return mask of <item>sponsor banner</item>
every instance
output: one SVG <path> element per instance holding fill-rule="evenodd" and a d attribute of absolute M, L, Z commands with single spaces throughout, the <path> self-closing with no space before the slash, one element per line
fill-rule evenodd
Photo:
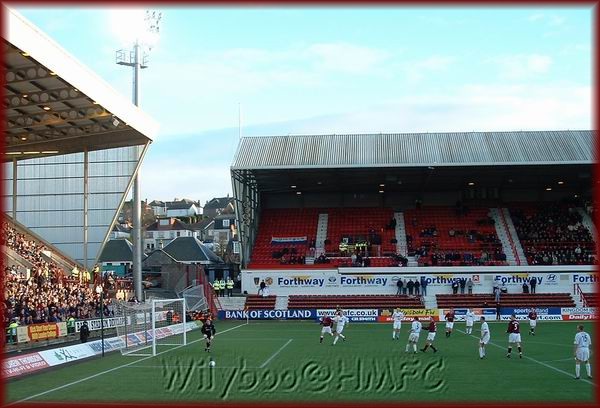
<path fill-rule="evenodd" d="M 305 236 L 301 236 L 299 237 L 272 237 L 271 242 L 273 244 L 295 244 L 306 243 L 307 241 L 307 237 Z"/>
<path fill-rule="evenodd" d="M 541 315 L 538 312 L 538 316 L 537 320 L 539 321 L 556 320 L 563 320 L 563 316 L 559 314 L 555 314 Z M 522 321 L 529 321 L 528 316 L 525 314 L 516 314 L 515 316 L 517 320 Z M 502 314 L 500 320 L 506 321 L 510 320 L 511 315 L 509 314 Z"/>
<path fill-rule="evenodd" d="M 70 362 L 79 360 L 101 354 L 102 350 L 102 340 L 98 340 L 87 343 L 79 344 L 47 350 L 22 356 L 9 358 L 4 360 L 2 371 L 6 378 L 13 377 L 36 371 L 45 368 Z M 187 322 L 157 329 L 156 330 L 157 339 L 162 338 L 183 332 L 184 328 L 188 331 L 198 327 L 197 322 Z M 104 340 L 104 346 L 105 352 L 117 350 L 125 346 L 125 340 L 123 336 L 119 337 L 108 338 Z M 151 340 L 150 332 L 147 336 L 142 332 L 137 332 L 127 336 L 128 345 L 137 345 L 146 341 L 146 337 Z"/>
<path fill-rule="evenodd" d="M 37 352 L 35 353 L 6 358 L 3 363 L 2 368 L 2 373 L 4 378 L 9 378 L 18 376 L 49 367 L 49 365 Z"/>
<path fill-rule="evenodd" d="M 439 313 L 438 309 L 409 309 L 401 308 L 400 310 L 404 313 L 404 317 L 402 321 L 412 321 L 415 316 L 420 318 L 428 318 L 431 316 L 433 316 L 435 320 L 439 320 Z M 389 309 L 380 309 L 377 320 L 379 322 L 385 322 L 383 323 L 393 322 L 392 316 L 395 310 L 391 308 Z"/>
<path fill-rule="evenodd" d="M 488 320 L 495 320 L 496 314 L 496 308 L 471 308 L 471 310 L 475 316 L 475 320 L 477 321 L 483 316 Z M 465 315 L 468 309 L 466 308 L 456 308 L 453 309 L 455 316 L 455 321 L 465 321 Z M 451 309 L 439 309 L 439 321 L 445 321 L 445 316 Z"/>
<path fill-rule="evenodd" d="M 283 271 L 261 272 L 246 271 L 242 272 L 242 289 L 250 293 L 257 293 L 263 280 L 272 293 L 279 295 L 320 294 L 343 294 L 348 295 L 369 293 L 374 294 L 397 294 L 397 281 L 422 280 L 427 282 L 427 287 L 449 286 L 453 281 L 461 279 L 471 279 L 474 285 L 482 285 L 482 275 L 478 274 L 425 274 L 421 275 L 381 274 L 342 274 L 337 271 Z"/>
<path fill-rule="evenodd" d="M 17 342 L 25 342 L 52 339 L 67 336 L 66 322 L 60 322 L 58 323 L 46 323 L 34 324 L 23 326 L 17 328 Z"/>
<path fill-rule="evenodd" d="M 481 285 L 481 274 L 426 274 L 424 275 L 414 276 L 414 278 L 419 279 L 423 276 L 425 281 L 427 282 L 427 286 L 450 286 L 455 280 L 460 282 L 461 278 L 466 280 L 471 279 L 473 285 Z"/>
<path fill-rule="evenodd" d="M 280 319 L 315 319 L 317 315 L 314 309 L 300 309 L 278 310 L 266 310 L 260 309 L 258 310 L 222 310 L 218 312 L 218 318 L 220 319 L 247 320 L 245 319 L 257 320 Z"/>
<path fill-rule="evenodd" d="M 53 366 L 90 357 L 95 355 L 95 353 L 88 343 L 84 343 L 65 347 L 42 351 L 39 353 L 46 362 L 51 366 Z"/>
<path fill-rule="evenodd" d="M 494 274 L 494 280 L 499 282 L 500 286 L 504 285 L 507 286 L 522 286 L 524 282 L 529 286 L 532 278 L 535 278 L 536 286 L 549 286 L 558 285 L 560 282 L 560 275 L 557 273 L 551 272 L 553 273 L 524 273 L 502 274 Z"/>
<path fill-rule="evenodd" d="M 79 320 L 75 320 L 75 332 L 80 332 L 81 327 L 84 321 L 86 321 L 90 330 L 90 331 L 99 330 L 101 329 L 102 323 L 105 329 L 110 328 L 114 328 L 124 326 L 125 318 L 123 317 L 112 318 Z M 148 311 L 145 317 L 144 313 L 140 313 L 136 314 L 136 318 L 138 322 L 144 321 L 144 318 L 149 325 L 151 325 L 151 318 L 150 311 Z M 158 322 L 166 320 L 167 311 L 156 312 L 156 321 Z M 131 322 L 131 317 L 127 316 L 127 321 Z"/>
<path fill-rule="evenodd" d="M 597 312 L 597 308 L 591 307 L 574 307 L 570 308 L 561 308 L 561 314 L 591 314 L 595 315 Z"/>
<path fill-rule="evenodd" d="M 563 317 L 563 320 L 598 320 L 598 315 L 597 308 L 591 307 L 574 307 L 572 308 L 561 308 L 561 313 Z"/>
<path fill-rule="evenodd" d="M 578 314 L 574 313 L 576 314 L 563 314 L 562 316 L 563 320 L 598 320 L 598 315 L 594 314 Z"/>
<path fill-rule="evenodd" d="M 571 276 L 571 283 L 576 284 L 583 285 L 594 284 L 600 282 L 600 275 L 596 273 L 573 273 Z"/>
<path fill-rule="evenodd" d="M 348 318 L 350 322 L 376 322 L 378 319 L 379 311 L 376 309 L 341 309 Z M 336 309 L 316 309 L 316 317 L 319 321 L 324 315 L 332 316 L 336 313 Z"/>
<path fill-rule="evenodd" d="M 519 315 L 523 315 L 527 316 L 531 310 L 531 307 L 523 308 L 517 308 L 501 307 L 501 314 L 510 316 L 512 314 Z M 535 310 L 538 314 L 538 318 L 543 315 L 562 315 L 561 307 L 536 307 Z"/>
<path fill-rule="evenodd" d="M 101 325 L 102 319 L 90 319 L 88 320 L 75 320 L 75 332 L 80 332 L 81 327 L 84 321 L 87 322 L 90 331 L 101 330 Z M 124 326 L 125 321 L 124 317 L 119 317 L 117 318 L 107 318 L 103 319 L 103 324 L 105 329 L 110 328 L 114 328 L 118 326 Z"/>

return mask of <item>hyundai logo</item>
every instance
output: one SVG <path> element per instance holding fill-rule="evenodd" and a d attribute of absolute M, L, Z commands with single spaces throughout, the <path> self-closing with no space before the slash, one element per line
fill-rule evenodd
<path fill-rule="evenodd" d="M 332 283 L 336 282 L 336 277 L 332 276 L 331 275 L 328 279 L 329 282 Z"/>
<path fill-rule="evenodd" d="M 547 277 L 547 281 L 550 282 L 554 282 L 558 279 L 557 278 L 556 274 L 549 274 Z"/>

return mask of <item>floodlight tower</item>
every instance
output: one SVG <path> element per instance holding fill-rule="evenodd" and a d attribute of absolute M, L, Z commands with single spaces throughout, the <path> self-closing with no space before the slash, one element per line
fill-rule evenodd
<path fill-rule="evenodd" d="M 158 39 L 159 31 L 159 26 L 162 16 L 161 12 L 147 10 L 145 13 L 143 29 L 139 33 L 135 33 L 135 38 L 132 51 L 123 49 L 116 51 L 116 63 L 120 65 L 128 66 L 133 68 L 133 87 L 132 98 L 133 102 L 136 106 L 140 105 L 139 90 L 139 77 L 140 69 L 147 68 L 148 56 L 149 52 Z M 139 174 L 136 173 L 133 184 L 133 200 L 132 204 L 133 230 L 133 276 L 135 296 L 141 301 L 143 300 L 142 282 L 142 248 L 141 207 Z M 138 157 L 140 153 L 138 145 Z"/>

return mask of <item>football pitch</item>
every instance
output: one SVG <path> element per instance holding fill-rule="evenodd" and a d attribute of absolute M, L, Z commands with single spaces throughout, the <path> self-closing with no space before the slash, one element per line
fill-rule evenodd
<path fill-rule="evenodd" d="M 534 401 L 592 403 L 595 397 L 595 380 L 588 380 L 582 364 L 580 380 L 574 380 L 573 340 L 578 322 L 539 322 L 536 336 L 528 335 L 528 323 L 521 323 L 524 358 L 520 359 L 515 349 L 511 359 L 506 358 L 507 336 L 505 322 L 490 323 L 491 339 L 485 359 L 479 360 L 477 338 L 464 334 L 464 322 L 457 322 L 451 338 L 445 338 L 443 322 L 439 324 L 435 344 L 439 351 L 414 354 L 405 353 L 410 323 L 403 323 L 399 340 L 392 340 L 392 325 L 379 323 L 351 323 L 345 329 L 346 341 L 339 341 L 334 347 L 328 334 L 319 345 L 320 327 L 317 323 L 302 321 L 282 321 L 220 322 L 216 321 L 217 334 L 210 355 L 216 364 L 214 368 L 207 367 L 209 359 L 199 329 L 188 334 L 188 345 L 184 347 L 159 346 L 156 357 L 123 356 L 118 352 L 9 381 L 5 386 L 5 403 L 54 401 L 119 402 L 221 401 L 352 402 L 380 401 L 385 402 L 529 402 Z M 424 346 L 427 333 L 422 331 L 419 343 L 420 349 Z M 585 322 L 586 331 L 592 334 L 592 322 Z M 473 335 L 479 336 L 479 325 L 476 321 Z M 598 367 L 592 366 L 592 375 Z"/>

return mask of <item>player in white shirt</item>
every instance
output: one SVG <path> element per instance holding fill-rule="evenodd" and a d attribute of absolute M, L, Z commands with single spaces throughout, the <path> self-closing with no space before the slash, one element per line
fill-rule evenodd
<path fill-rule="evenodd" d="M 339 311 L 333 320 L 336 322 L 336 326 L 335 335 L 332 345 L 335 345 L 340 337 L 345 341 L 345 337 L 342 333 L 344 328 L 346 324 L 348 324 L 349 320 L 344 314 L 342 311 Z"/>
<path fill-rule="evenodd" d="M 486 352 L 485 348 L 486 344 L 488 344 L 490 340 L 490 333 L 489 328 L 484 316 L 480 316 L 481 326 L 481 333 L 479 343 L 479 351 L 480 359 L 482 359 L 486 356 Z"/>
<path fill-rule="evenodd" d="M 472 309 L 467 309 L 467 311 L 465 314 L 466 327 L 466 331 L 465 331 L 467 335 L 471 335 L 475 318 L 474 312 L 470 310 Z"/>
<path fill-rule="evenodd" d="M 408 342 L 406 346 L 405 352 L 409 352 L 409 346 L 412 345 L 413 351 L 416 355 L 417 351 L 417 345 L 422 327 L 422 325 L 417 316 L 415 316 L 411 326 Z"/>
<path fill-rule="evenodd" d="M 404 318 L 404 313 L 398 308 L 396 308 L 392 316 L 393 320 L 393 331 L 392 338 L 395 339 L 399 339 L 400 332 L 402 319 Z"/>
<path fill-rule="evenodd" d="M 575 336 L 574 345 L 574 352 L 576 363 L 575 371 L 576 373 L 575 379 L 580 379 L 580 365 L 582 362 L 586 364 L 586 370 L 588 378 L 592 379 L 591 372 L 591 366 L 589 362 L 590 354 L 591 339 L 588 333 L 584 331 L 584 325 L 578 325 L 578 331 Z"/>

